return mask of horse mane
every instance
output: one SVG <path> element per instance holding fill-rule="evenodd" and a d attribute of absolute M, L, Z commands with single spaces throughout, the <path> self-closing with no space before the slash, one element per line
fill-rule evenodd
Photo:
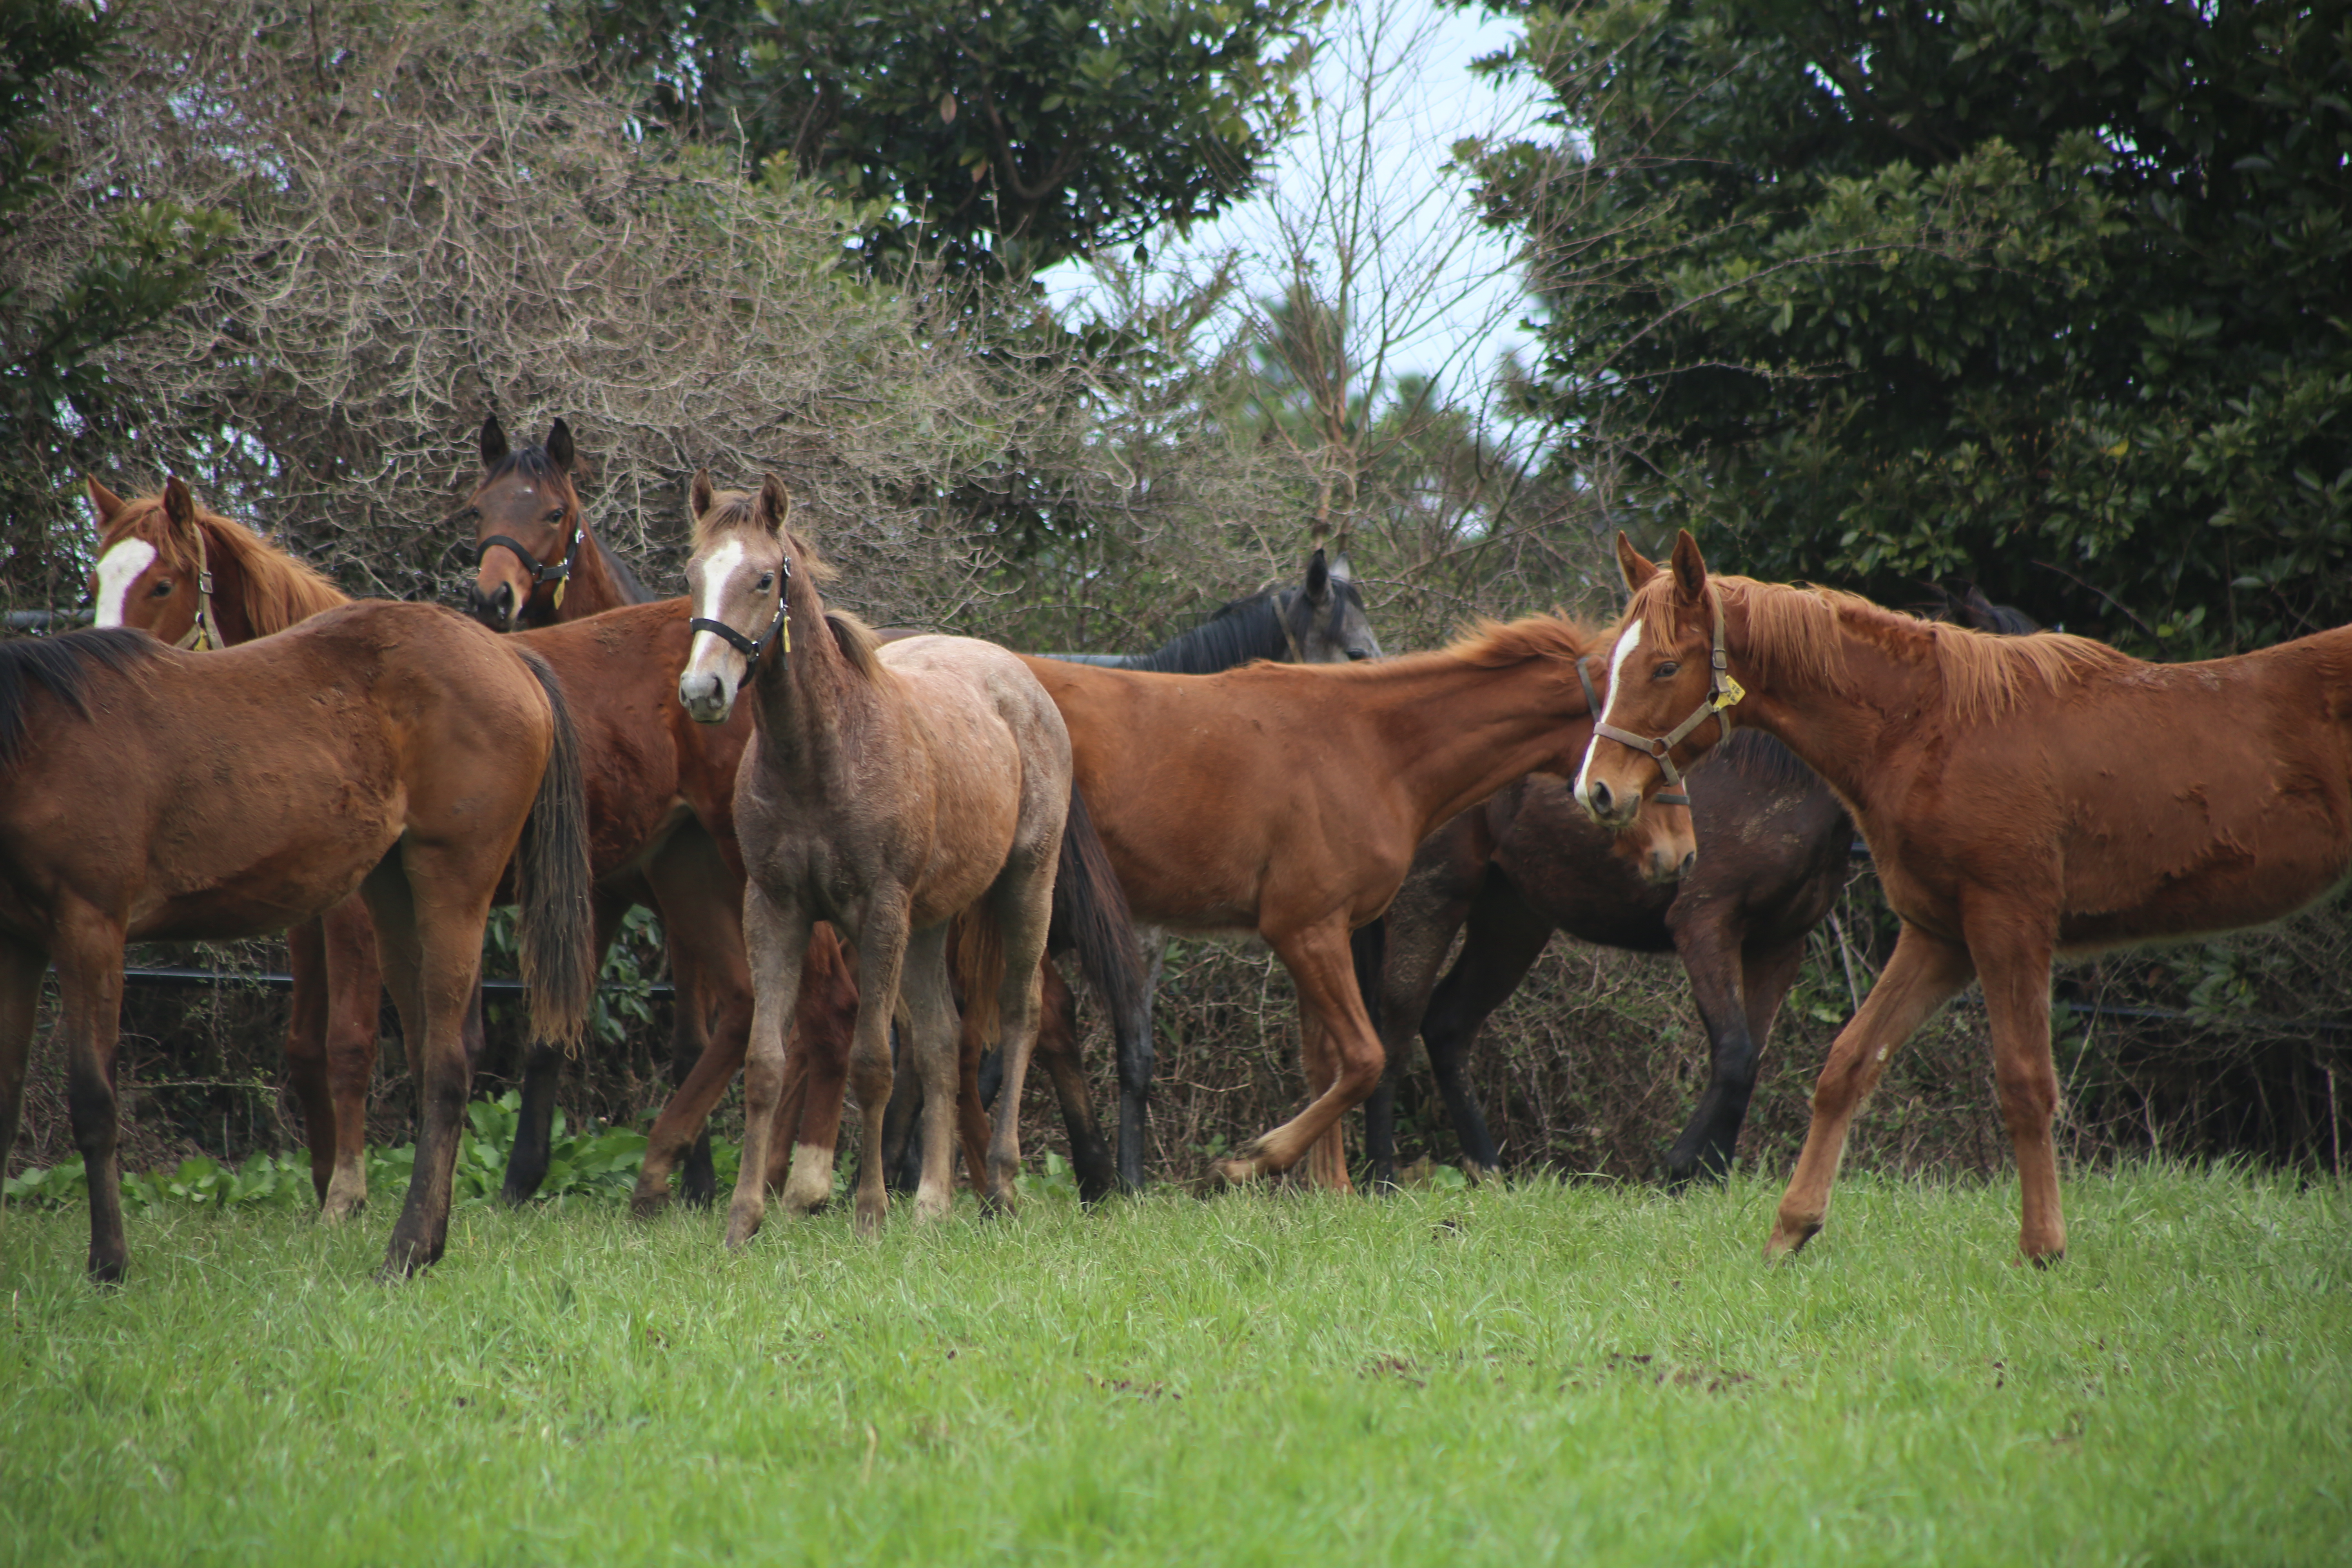
<path fill-rule="evenodd" d="M 2128 668 L 2134 660 L 2104 644 L 2062 633 L 2004 636 L 1926 620 L 1883 607 L 1854 594 L 1816 586 L 1796 586 L 1720 574 L 1710 579 L 1727 604 L 1747 611 L 1747 652 L 1766 672 L 1841 692 L 1849 689 L 1843 658 L 1848 639 L 1860 637 L 1914 662 L 1931 658 L 1941 679 L 1947 712 L 1962 724 L 1997 719 L 2010 712 L 2032 683 L 2060 695 L 2067 684 L 2092 674 Z M 1644 637 L 1669 647 L 1675 636 L 1675 579 L 1664 571 L 1634 595 L 1627 614 L 1640 618 Z"/>
<path fill-rule="evenodd" d="M 13 769 L 20 760 L 26 732 L 25 704 L 28 679 L 88 721 L 88 676 L 94 667 L 122 673 L 163 652 L 163 645 L 142 631 L 122 626 L 80 630 L 52 637 L 14 639 L 0 643 L 0 770 Z"/>
<path fill-rule="evenodd" d="M 846 610 L 826 608 L 824 616 L 841 653 L 862 677 L 869 680 L 881 679 L 886 672 L 878 658 L 880 641 L 873 628 L 860 617 Z"/>
<path fill-rule="evenodd" d="M 1572 662 L 1594 653 L 1601 642 L 1601 634 L 1579 626 L 1558 614 L 1525 616 L 1504 624 L 1480 617 L 1444 648 L 1444 654 L 1480 668 L 1504 668 L 1538 658 L 1552 658 Z"/>
<path fill-rule="evenodd" d="M 242 523 L 197 504 L 196 525 L 204 531 L 208 559 L 232 561 L 243 584 L 241 606 L 256 635 L 268 635 L 349 602 L 349 596 L 331 579 Z M 168 521 L 160 497 L 147 497 L 128 505 L 100 542 L 100 553 L 134 531 L 152 545 L 173 570 L 184 575 L 197 573 L 200 564 Z"/>

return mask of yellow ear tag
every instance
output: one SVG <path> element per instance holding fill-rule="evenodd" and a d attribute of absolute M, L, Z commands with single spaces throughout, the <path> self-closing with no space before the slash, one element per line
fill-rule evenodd
<path fill-rule="evenodd" d="M 1735 705 L 1743 700 L 1746 694 L 1743 688 L 1733 679 L 1727 674 L 1724 679 L 1724 691 L 1716 699 L 1715 707 L 1718 711 Z"/>
<path fill-rule="evenodd" d="M 552 596 L 551 608 L 560 610 L 562 605 L 569 582 L 569 576 L 558 580 L 558 585 Z"/>

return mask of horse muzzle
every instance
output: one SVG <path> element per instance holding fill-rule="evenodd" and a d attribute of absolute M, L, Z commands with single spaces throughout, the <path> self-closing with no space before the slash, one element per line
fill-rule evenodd
<path fill-rule="evenodd" d="M 698 722 L 710 724 L 724 722 L 730 717 L 736 693 L 733 684 L 716 672 L 689 670 L 679 676 L 678 700 L 688 715 Z"/>
<path fill-rule="evenodd" d="M 511 584 L 500 584 L 492 593 L 485 594 L 478 584 L 468 586 L 468 613 L 473 619 L 493 631 L 503 633 L 513 628 L 517 597 Z"/>

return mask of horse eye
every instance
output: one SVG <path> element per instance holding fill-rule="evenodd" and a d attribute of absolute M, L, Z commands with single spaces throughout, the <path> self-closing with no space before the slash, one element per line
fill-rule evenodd
<path fill-rule="evenodd" d="M 151 588 L 151 597 L 166 597 L 173 592 L 173 584 L 170 579 L 161 579 Z"/>
<path fill-rule="evenodd" d="M 1347 658 L 1351 662 L 1367 661 L 1374 658 L 1370 652 L 1358 649 L 1348 649 Z"/>
<path fill-rule="evenodd" d="M 772 572 L 762 574 L 757 584 L 757 592 L 766 592 L 773 586 L 774 575 Z"/>
<path fill-rule="evenodd" d="M 1679 671 L 1679 663 L 1673 661 L 1668 661 L 1659 666 L 1653 679 L 1666 679 L 1674 678 Z"/>
<path fill-rule="evenodd" d="M 564 515 L 564 509 L 558 507 L 549 511 L 546 516 L 545 521 L 550 523 L 561 522 Z"/>

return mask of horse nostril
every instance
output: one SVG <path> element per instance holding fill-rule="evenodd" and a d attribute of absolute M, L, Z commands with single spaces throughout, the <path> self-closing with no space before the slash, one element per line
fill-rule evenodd
<path fill-rule="evenodd" d="M 1689 876 L 1695 866 L 1696 858 L 1696 852 L 1694 848 L 1682 858 L 1677 874 L 1678 878 L 1685 878 Z"/>
<path fill-rule="evenodd" d="M 1593 781 L 1588 785 L 1588 800 L 1591 809 L 1596 813 L 1604 816 L 1610 814 L 1612 804 L 1612 795 L 1604 782 Z"/>

